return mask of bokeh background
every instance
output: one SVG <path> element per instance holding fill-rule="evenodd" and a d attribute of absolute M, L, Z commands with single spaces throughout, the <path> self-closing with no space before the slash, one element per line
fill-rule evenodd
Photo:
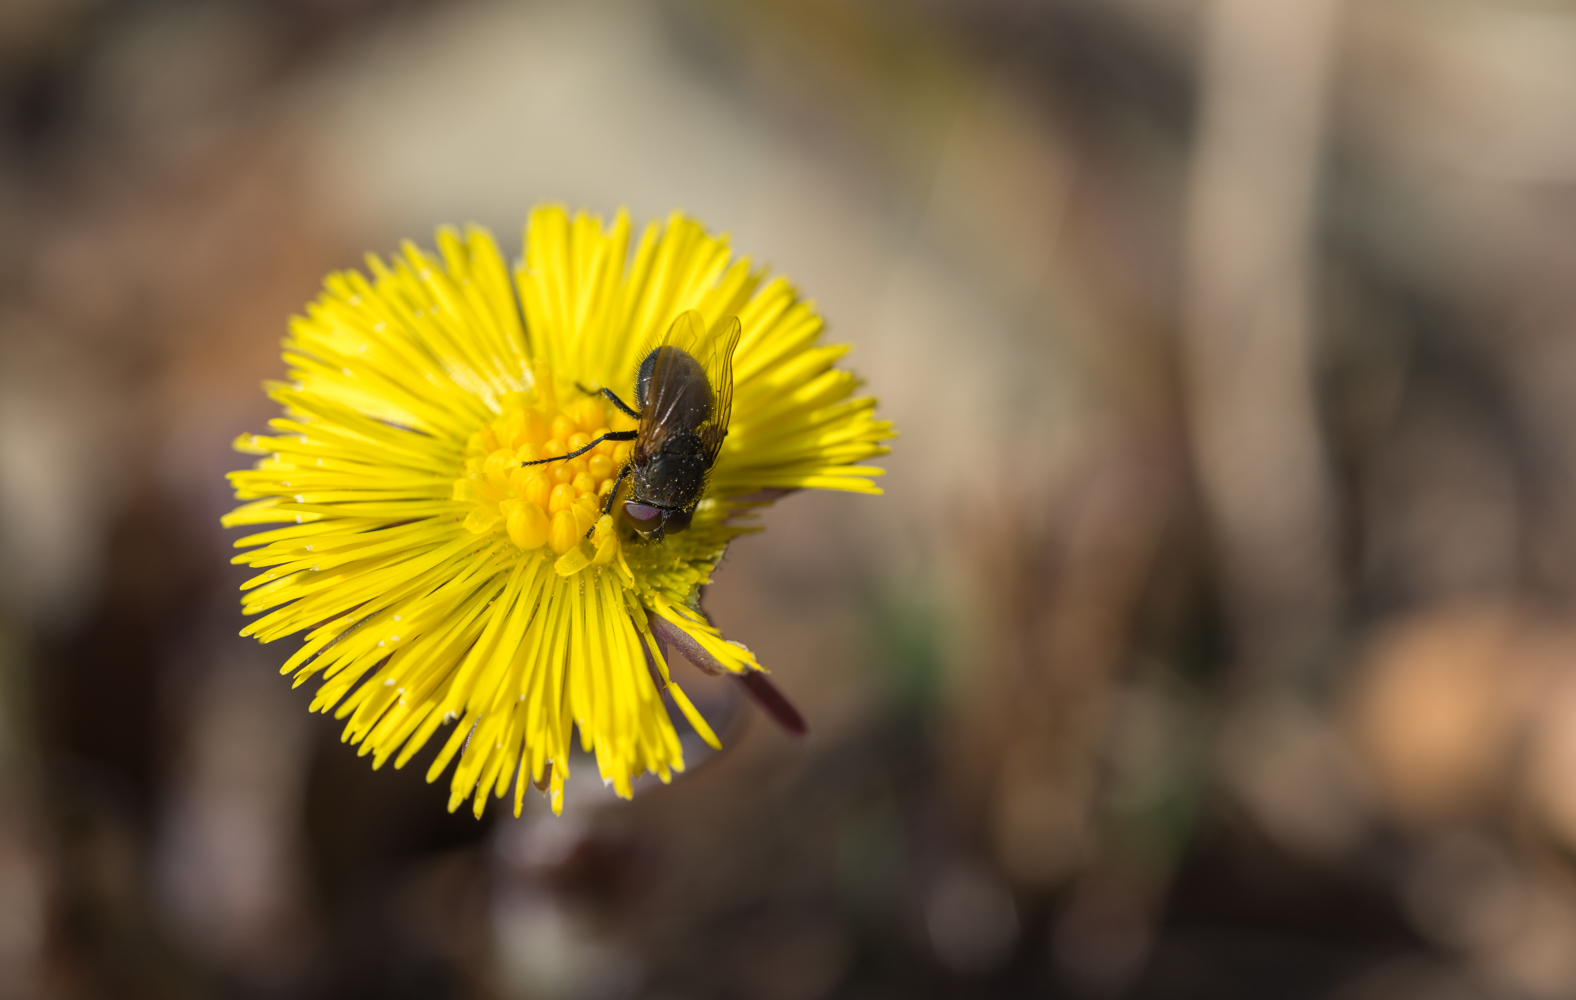
<path fill-rule="evenodd" d="M 545 1000 L 1003 997 L 1400 1000 L 1576 998 L 1576 5 L 1552 0 L 5 0 L 0 3 L 0 998 L 541 998 Z M 806 290 L 900 429 L 881 497 L 794 495 L 730 552 L 707 599 L 718 623 L 756 651 L 815 726 L 807 742 L 780 734 L 723 681 L 694 680 L 729 749 L 623 803 L 593 783 L 571 788 L 565 817 L 449 814 L 419 767 L 374 773 L 275 671 L 289 650 L 242 641 L 223 473 L 244 463 L 228 442 L 273 415 L 257 384 L 281 372 L 277 341 L 326 273 L 447 222 L 489 225 L 513 255 L 528 207 L 542 200 L 653 219 L 682 206 Z"/>

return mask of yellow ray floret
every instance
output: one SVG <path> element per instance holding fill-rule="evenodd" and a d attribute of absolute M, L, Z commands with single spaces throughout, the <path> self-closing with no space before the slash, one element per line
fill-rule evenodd
<path fill-rule="evenodd" d="M 857 464 L 884 453 L 892 431 L 851 374 L 835 367 L 847 347 L 821 344 L 822 321 L 791 285 L 732 257 L 727 242 L 680 215 L 646 227 L 632 250 L 629 218 L 621 211 L 611 223 L 547 206 L 532 212 L 521 265 L 512 275 L 488 232 L 439 230 L 436 256 L 407 243 L 391 262 L 368 257 L 368 271 L 333 274 L 284 342 L 289 379 L 266 387 L 284 411 L 267 434 L 243 434 L 234 447 L 260 459 L 230 477 L 241 506 L 225 518 L 226 526 L 254 526 L 234 561 L 258 571 L 243 586 L 243 608 L 258 617 L 242 632 L 266 641 L 304 632 L 304 645 L 282 665 L 298 684 L 319 678 L 313 707 L 345 720 L 344 738 L 381 765 L 403 766 L 446 725 L 450 730 L 427 772 L 432 781 L 452 765 L 450 809 L 470 798 L 479 816 L 489 796 L 512 794 L 517 815 L 527 784 L 543 789 L 559 812 L 575 730 L 605 781 L 626 798 L 642 773 L 667 781 L 685 764 L 665 698 L 714 746 L 717 737 L 669 674 L 649 616 L 682 630 L 728 671 L 763 670 L 747 648 L 724 639 L 698 610 L 697 595 L 728 545 L 772 491 L 821 487 L 873 494 L 881 470 Z M 631 402 L 641 350 L 688 309 L 709 327 L 739 317 L 731 424 L 689 529 L 646 543 L 604 512 L 633 444 L 597 439 L 638 425 L 597 391 L 605 387 Z M 581 450 L 573 459 L 526 466 Z"/>

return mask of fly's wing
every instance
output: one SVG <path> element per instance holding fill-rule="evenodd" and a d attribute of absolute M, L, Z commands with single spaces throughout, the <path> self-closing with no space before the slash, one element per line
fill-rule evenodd
<path fill-rule="evenodd" d="M 726 430 L 732 399 L 732 356 L 740 335 L 740 324 L 736 317 L 709 330 L 700 312 L 691 309 L 680 315 L 662 337 L 645 349 L 643 359 L 656 352 L 645 390 L 637 448 L 648 453 L 655 452 L 671 431 L 683 428 L 696 430 L 702 439 L 708 466 L 713 462 Z M 704 419 L 695 419 L 703 411 Z"/>
<path fill-rule="evenodd" d="M 709 352 L 697 356 L 706 372 L 708 380 L 714 392 L 711 416 L 697 431 L 702 440 L 708 469 L 715 463 L 729 425 L 733 395 L 733 356 L 742 334 L 742 325 L 737 316 L 733 316 L 716 328 L 707 344 Z"/>
<path fill-rule="evenodd" d="M 637 453 L 655 454 L 672 431 L 698 425 L 696 421 L 686 418 L 687 412 L 699 406 L 709 408 L 711 403 L 710 389 L 701 383 L 701 371 L 692 358 L 705 342 L 706 327 L 699 311 L 689 310 L 679 315 L 665 333 L 652 339 L 641 351 L 642 364 L 637 376 L 637 398 L 644 392 L 636 447 Z"/>

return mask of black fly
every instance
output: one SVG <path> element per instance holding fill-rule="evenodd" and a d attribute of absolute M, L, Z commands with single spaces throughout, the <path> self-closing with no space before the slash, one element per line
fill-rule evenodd
<path fill-rule="evenodd" d="M 727 432 L 733 391 L 732 359 L 742 331 L 737 316 L 710 334 L 699 311 L 691 310 L 680 315 L 665 334 L 642 358 L 635 378 L 635 408 L 631 408 L 610 389 L 603 388 L 600 393 L 640 424 L 634 431 L 609 432 L 568 454 L 521 464 L 534 465 L 576 458 L 604 441 L 634 441 L 629 460 L 619 472 L 602 513 L 610 513 L 626 477 L 630 482 L 629 498 L 623 502 L 623 517 L 646 540 L 658 541 L 689 526 Z"/>

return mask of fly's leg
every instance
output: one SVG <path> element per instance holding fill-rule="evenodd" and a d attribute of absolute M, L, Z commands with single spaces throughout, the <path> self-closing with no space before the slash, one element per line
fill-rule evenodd
<path fill-rule="evenodd" d="M 626 463 L 615 481 L 613 486 L 603 507 L 602 514 L 606 515 L 610 514 L 620 488 L 625 479 L 633 469 L 633 463 Z M 589 538 L 595 530 L 595 524 L 586 533 L 584 537 Z"/>
<path fill-rule="evenodd" d="M 615 481 L 613 489 L 609 493 L 608 498 L 604 505 L 602 512 L 605 515 L 610 513 L 619 489 L 625 479 L 631 472 L 633 468 L 633 463 L 628 463 L 624 467 Z"/>
<path fill-rule="evenodd" d="M 621 400 L 611 389 L 604 388 L 601 393 L 608 399 L 621 411 L 632 418 L 639 420 L 640 414 Z"/>
<path fill-rule="evenodd" d="M 588 452 L 604 441 L 613 441 L 618 442 L 635 440 L 639 432 L 633 430 L 618 432 L 610 432 L 601 436 L 582 447 L 566 454 L 545 459 L 521 462 L 520 466 L 529 466 L 571 459 Z"/>
<path fill-rule="evenodd" d="M 611 389 L 605 388 L 601 389 L 599 393 L 593 392 L 580 384 L 576 383 L 576 387 L 588 395 L 603 395 L 615 405 L 621 412 L 639 421 L 641 414 L 623 402 Z"/>

